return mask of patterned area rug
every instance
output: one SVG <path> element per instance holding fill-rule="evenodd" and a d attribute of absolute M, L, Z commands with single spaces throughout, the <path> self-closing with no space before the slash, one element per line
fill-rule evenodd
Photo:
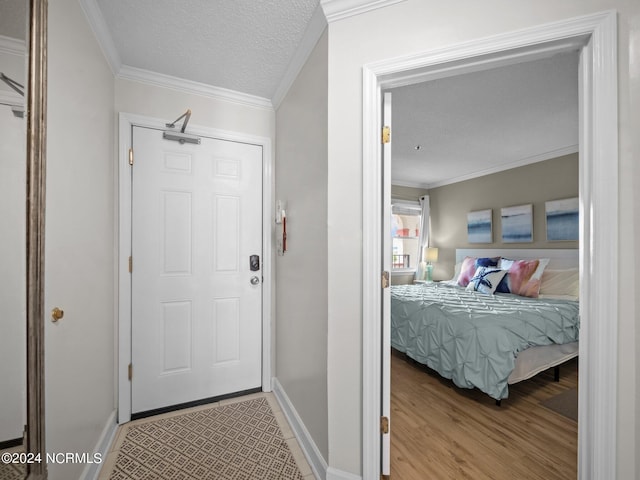
<path fill-rule="evenodd" d="M 16 463 L 10 463 L 6 464 L 0 461 L 0 480 L 23 480 L 26 476 L 26 469 L 24 464 Z M 20 446 L 0 451 L 3 453 L 9 452 L 10 453 L 19 453 L 24 452 L 23 448 L 24 447 Z"/>
<path fill-rule="evenodd" d="M 130 426 L 127 431 L 110 477 L 111 480 L 219 480 L 283 479 L 302 480 L 302 476 L 286 443 L 267 400 L 263 397 L 214 407 Z"/>
<path fill-rule="evenodd" d="M 19 464 L 8 464 L 0 463 L 0 480 L 22 480 L 26 477 L 26 472 L 24 466 Z"/>

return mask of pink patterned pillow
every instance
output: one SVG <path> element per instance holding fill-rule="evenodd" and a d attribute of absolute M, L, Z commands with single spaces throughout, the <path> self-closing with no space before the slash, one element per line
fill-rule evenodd
<path fill-rule="evenodd" d="M 539 260 L 517 260 L 509 267 L 508 274 L 505 279 L 508 283 L 508 289 L 510 293 L 522 296 L 537 298 L 539 294 L 540 282 L 540 278 L 532 278 L 539 265 Z"/>
<path fill-rule="evenodd" d="M 457 280 L 458 285 L 465 287 L 469 284 L 469 282 L 474 275 L 476 270 L 476 258 L 467 256 L 463 261 L 461 266 L 460 273 Z"/>

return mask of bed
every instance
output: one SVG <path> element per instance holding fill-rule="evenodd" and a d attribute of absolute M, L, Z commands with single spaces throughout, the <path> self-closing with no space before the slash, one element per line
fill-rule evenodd
<path fill-rule="evenodd" d="M 529 378 L 543 371 L 561 364 L 577 356 L 579 331 L 578 270 L 578 251 L 571 249 L 535 250 L 513 249 L 458 249 L 456 253 L 456 264 L 459 270 L 451 281 L 391 286 L 391 346 L 417 362 L 426 365 L 462 388 L 478 388 L 499 402 L 508 397 L 509 385 Z M 528 276 L 523 282 L 529 282 L 526 288 L 517 283 L 520 268 L 528 265 Z M 466 271 L 470 271 L 472 259 L 474 273 L 466 285 L 460 276 Z M 496 265 L 480 265 L 488 260 Z M 485 291 L 476 291 L 478 285 Z M 503 287 L 505 281 L 511 289 Z"/>

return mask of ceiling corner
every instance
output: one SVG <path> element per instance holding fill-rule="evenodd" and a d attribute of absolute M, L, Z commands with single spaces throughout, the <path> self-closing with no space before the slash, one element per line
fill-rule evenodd
<path fill-rule="evenodd" d="M 328 23 L 364 13 L 373 10 L 402 2 L 407 0 L 321 0 L 320 4 L 324 13 Z"/>
<path fill-rule="evenodd" d="M 306 29 L 303 37 L 295 52 L 293 57 L 271 100 L 275 110 L 277 109 L 296 79 L 326 28 L 327 24 L 322 8 L 318 6 L 313 15 Z"/>
<path fill-rule="evenodd" d="M 540 153 L 516 160 L 471 172 L 466 173 L 462 175 L 441 180 L 425 184 L 425 188 L 430 189 L 444 186 L 493 174 L 508 170 L 517 168 L 544 161 L 553 159 L 579 152 L 579 144 L 572 144 L 563 147 Z"/>
<path fill-rule="evenodd" d="M 93 32 L 114 75 L 118 74 L 122 66 L 121 59 L 103 16 L 101 10 L 97 4 L 97 0 L 80 0 L 80 4 L 84 14 Z"/>

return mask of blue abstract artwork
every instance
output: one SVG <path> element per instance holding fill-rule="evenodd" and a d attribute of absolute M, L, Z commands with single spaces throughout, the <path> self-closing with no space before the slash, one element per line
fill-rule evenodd
<path fill-rule="evenodd" d="M 533 242 L 533 208 L 531 204 L 518 206 L 501 208 L 502 241 L 505 243 L 512 243 Z"/>
<path fill-rule="evenodd" d="M 546 227 L 547 233 L 547 241 L 579 241 L 579 206 L 578 197 L 572 198 L 545 202 Z"/>
<path fill-rule="evenodd" d="M 493 239 L 492 234 L 492 209 L 470 212 L 467 215 L 468 243 L 492 243 Z"/>

